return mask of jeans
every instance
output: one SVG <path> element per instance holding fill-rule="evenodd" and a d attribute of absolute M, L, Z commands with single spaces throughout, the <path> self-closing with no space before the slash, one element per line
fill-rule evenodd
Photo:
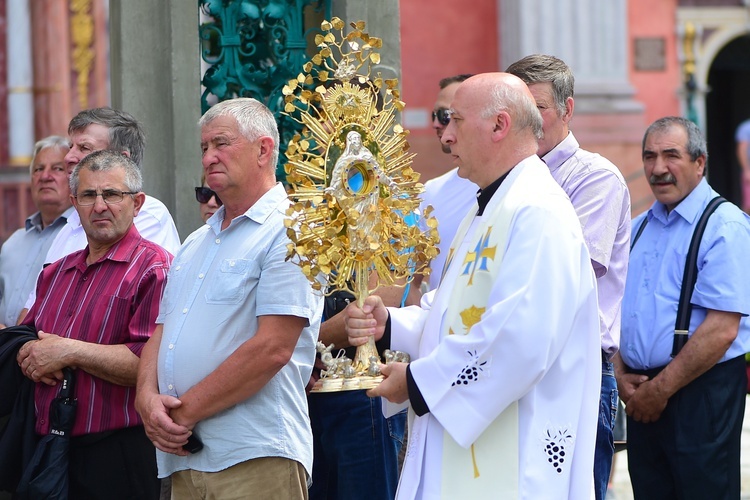
<path fill-rule="evenodd" d="M 403 443 L 407 412 L 402 412 L 387 419 L 383 416 L 381 398 L 368 398 L 364 391 L 345 391 L 334 393 L 315 393 L 308 396 L 311 424 L 313 435 L 314 455 L 312 485 L 309 491 L 310 500 L 380 500 L 390 500 L 394 498 L 398 481 L 398 455 Z"/>
<path fill-rule="evenodd" d="M 613 431 L 615 423 L 618 401 L 618 392 L 613 363 L 602 360 L 602 375 L 599 416 L 597 430 L 594 466 L 594 477 L 596 500 L 603 500 L 606 495 L 614 452 L 614 440 Z"/>

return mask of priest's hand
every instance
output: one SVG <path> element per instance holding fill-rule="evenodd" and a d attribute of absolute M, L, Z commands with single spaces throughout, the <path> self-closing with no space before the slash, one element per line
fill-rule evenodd
<path fill-rule="evenodd" d="M 384 365 L 380 365 L 381 372 L 385 379 L 376 387 L 367 391 L 368 397 L 384 397 L 389 401 L 393 403 L 402 403 L 408 399 L 408 393 L 406 371 L 408 363 L 397 362 Z"/>
<path fill-rule="evenodd" d="M 644 423 L 651 423 L 657 421 L 666 407 L 667 403 L 669 399 L 669 395 L 662 390 L 659 383 L 655 378 L 639 385 L 626 404 L 626 413 L 632 417 L 636 421 Z"/>
<path fill-rule="evenodd" d="M 380 340 L 384 333 L 386 324 L 388 317 L 388 312 L 381 298 L 376 295 L 371 295 L 365 299 L 363 306 L 360 308 L 356 301 L 349 304 L 343 312 L 348 340 L 351 346 L 358 346 L 363 345 L 368 342 L 368 337 L 373 336 L 375 341 Z"/>

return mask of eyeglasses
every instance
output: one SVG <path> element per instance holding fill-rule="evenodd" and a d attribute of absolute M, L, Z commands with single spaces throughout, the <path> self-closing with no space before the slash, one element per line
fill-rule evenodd
<path fill-rule="evenodd" d="M 75 196 L 80 206 L 90 206 L 95 204 L 98 196 L 101 196 L 103 200 L 107 205 L 116 204 L 122 202 L 124 195 L 133 195 L 139 192 L 131 192 L 112 189 L 107 189 L 100 193 L 93 191 L 85 191 Z"/>
<path fill-rule="evenodd" d="M 207 187 L 195 187 L 196 200 L 200 203 L 204 204 L 209 202 L 212 197 L 216 197 L 216 202 L 220 207 L 223 203 L 218 196 L 214 191 Z"/>
<path fill-rule="evenodd" d="M 450 117 L 452 113 L 449 109 L 444 108 L 440 108 L 432 112 L 432 120 L 433 122 L 436 118 L 440 124 L 444 126 L 448 125 L 450 121 Z"/>

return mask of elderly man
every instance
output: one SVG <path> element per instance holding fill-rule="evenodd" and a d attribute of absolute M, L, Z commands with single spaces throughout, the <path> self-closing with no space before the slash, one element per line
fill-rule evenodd
<path fill-rule="evenodd" d="M 600 155 L 581 149 L 569 128 L 574 109 L 574 77 L 569 67 L 561 60 L 552 56 L 536 54 L 526 57 L 512 64 L 507 71 L 521 78 L 528 86 L 542 115 L 544 136 L 539 142 L 538 156 L 546 163 L 553 177 L 569 196 L 580 221 L 593 268 L 597 277 L 597 289 L 599 304 L 602 371 L 601 392 L 594 470 L 596 500 L 605 499 L 614 453 L 614 440 L 613 431 L 618 400 L 617 385 L 611 360 L 619 346 L 621 309 L 627 271 L 630 236 L 630 197 L 626 183 L 617 167 Z"/>
<path fill-rule="evenodd" d="M 118 153 L 104 151 L 90 155 L 75 167 L 70 180 L 71 197 L 87 238 L 87 246 L 46 267 L 40 275 L 36 300 L 23 322 L 38 329 L 39 340 L 29 341 L 19 350 L 18 362 L 24 373 L 35 382 L 36 430 L 39 435 L 48 434 L 50 406 L 59 389 L 57 382 L 62 378 L 61 370 L 67 366 L 75 369 L 75 396 L 78 402 L 69 455 L 69 498 L 159 498 L 159 488 L 153 451 L 134 406 L 136 373 L 141 351 L 152 332 L 171 257 L 163 248 L 144 239 L 132 223 L 144 202 L 140 170 L 132 161 Z"/>
<path fill-rule="evenodd" d="M 599 368 L 598 316 L 595 280 L 578 219 L 568 199 L 535 153 L 543 122 L 528 88 L 519 78 L 502 72 L 473 76 L 458 87 L 451 108 L 451 119 L 441 138 L 449 146 L 460 176 L 479 185 L 478 210 L 466 216 L 450 249 L 443 278 L 437 290 L 424 296 L 420 307 L 387 310 L 377 296 L 369 297 L 361 310 L 355 302 L 345 310 L 349 339 L 354 346 L 365 342 L 370 334 L 379 340 L 390 334 L 390 347 L 410 353 L 414 361 L 384 366 L 385 380 L 368 394 L 399 402 L 408 400 L 415 414 L 397 498 L 589 498 L 593 488 L 593 457 L 600 375 Z"/>
<path fill-rule="evenodd" d="M 107 149 L 120 152 L 131 159 L 140 169 L 145 149 L 145 135 L 139 122 L 131 115 L 125 112 L 106 107 L 81 111 L 69 123 L 70 150 L 64 158 L 70 170 L 90 153 Z M 161 246 L 174 255 L 179 248 L 180 239 L 169 211 L 160 200 L 145 194 L 145 200 L 141 209 L 135 219 L 135 225 L 143 237 Z M 82 249 L 86 244 L 86 239 L 81 221 L 75 212 L 68 218 L 67 223 L 55 238 L 46 256 L 45 263 L 51 263 L 75 251 Z M 33 292 L 26 301 L 26 308 L 30 307 L 35 298 Z M 19 321 L 25 314 L 27 309 L 23 309 Z"/>
<path fill-rule="evenodd" d="M 0 323 L 0 327 L 15 325 L 27 298 L 34 288 L 48 251 L 55 237 L 73 211 L 71 203 L 67 168 L 64 158 L 69 149 L 69 144 L 66 138 L 58 136 L 50 136 L 39 141 L 35 145 L 30 167 L 32 200 L 38 211 L 26 219 L 25 228 L 18 229 L 3 245 L 0 251 Z"/>
<path fill-rule="evenodd" d="M 686 261 L 697 226 L 710 202 L 718 196 L 705 179 L 708 147 L 698 126 L 683 118 L 669 117 L 656 120 L 644 134 L 642 154 L 645 173 L 657 202 L 633 221 L 633 242 L 623 304 L 621 349 L 615 359 L 618 386 L 628 414 L 628 466 L 636 499 L 735 499 L 740 497 L 740 443 L 747 382 L 744 355 L 750 348 L 750 325 L 746 316 L 750 313 L 750 269 L 746 263 L 750 250 L 750 218 L 731 203 L 722 203 L 709 218 L 701 240 L 697 240 L 696 283 L 685 282 Z M 687 321 L 678 327 L 676 320 L 683 287 L 687 287 L 685 308 Z"/>
<path fill-rule="evenodd" d="M 312 439 L 304 391 L 311 374 L 322 303 L 296 265 L 286 260 L 285 212 L 289 203 L 283 186 L 275 181 L 279 136 L 272 112 L 255 99 L 241 98 L 215 104 L 200 120 L 204 170 L 208 185 L 224 202 L 207 224 L 189 236 L 176 256 L 162 303 L 156 331 L 145 352 L 139 371 L 137 407 L 145 421 L 148 434 L 158 449 L 159 476 L 171 476 L 173 496 L 182 498 L 305 498 L 312 464 Z"/>

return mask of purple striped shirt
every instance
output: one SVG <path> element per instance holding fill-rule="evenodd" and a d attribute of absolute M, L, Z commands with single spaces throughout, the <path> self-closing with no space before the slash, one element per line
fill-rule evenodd
<path fill-rule="evenodd" d="M 172 256 L 161 247 L 141 237 L 134 225 L 97 263 L 87 266 L 88 248 L 68 255 L 46 267 L 40 276 L 37 286 L 37 299 L 22 324 L 34 324 L 37 330 L 83 341 L 109 345 L 124 344 L 139 357 L 145 343 L 153 332 L 163 289 Z M 82 435 L 140 425 L 141 421 L 134 407 L 135 387 L 126 387 L 107 382 L 80 369 L 75 371 L 75 392 L 78 402 L 76 419 L 72 435 Z M 35 391 L 36 432 L 43 435 L 49 432 L 49 408 L 60 387 L 37 383 Z"/>

